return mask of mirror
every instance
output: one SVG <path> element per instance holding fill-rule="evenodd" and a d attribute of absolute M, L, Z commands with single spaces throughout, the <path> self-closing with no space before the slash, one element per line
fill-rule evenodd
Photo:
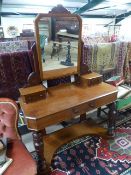
<path fill-rule="evenodd" d="M 38 56 L 39 65 L 41 80 L 44 80 L 51 79 L 68 75 L 70 75 L 78 73 L 79 58 L 81 53 L 81 20 L 79 16 L 74 14 L 72 14 L 63 7 L 64 6 L 59 5 L 59 6 L 52 9 L 52 11 L 47 14 L 40 14 L 36 17 L 35 22 L 36 39 Z"/>

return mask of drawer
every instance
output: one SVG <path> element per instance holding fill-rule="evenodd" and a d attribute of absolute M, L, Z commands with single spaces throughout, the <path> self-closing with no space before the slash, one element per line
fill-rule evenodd
<path fill-rule="evenodd" d="M 28 127 L 33 129 L 35 130 L 39 130 L 51 125 L 65 121 L 70 119 L 76 116 L 80 115 L 97 108 L 102 106 L 105 105 L 112 103 L 116 98 L 117 97 L 113 95 L 115 94 L 110 94 L 105 96 L 99 97 L 96 99 L 86 102 L 80 104 L 74 107 L 69 108 L 50 115 L 37 119 L 37 123 L 35 120 L 27 119 L 27 121 Z M 33 128 L 32 127 L 33 124 Z"/>
<path fill-rule="evenodd" d="M 85 103 L 72 108 L 71 110 L 72 114 L 73 117 L 77 115 L 79 115 L 91 110 L 95 109 L 96 107 L 96 102 L 94 99 L 93 101 L 87 102 Z"/>
<path fill-rule="evenodd" d="M 113 102 L 114 100 L 115 102 L 116 96 L 115 98 L 114 94 L 108 94 L 110 95 L 103 96 L 98 98 L 94 100 L 92 100 L 88 102 L 86 102 L 77 106 L 76 106 L 71 109 L 72 113 L 73 118 L 74 116 L 82 114 L 97 108 L 101 107 L 101 106 L 109 104 Z"/>

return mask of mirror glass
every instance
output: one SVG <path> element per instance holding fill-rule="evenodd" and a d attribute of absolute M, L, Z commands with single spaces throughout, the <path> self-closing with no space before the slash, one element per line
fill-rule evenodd
<path fill-rule="evenodd" d="M 75 75 L 80 73 L 81 52 L 82 46 L 81 36 L 82 26 L 82 21 L 79 15 L 75 14 L 71 14 L 68 10 L 61 5 L 59 5 L 55 7 L 47 14 L 38 14 L 34 22 L 35 26 L 36 41 L 37 53 L 35 61 L 36 59 L 37 74 L 39 74 L 41 80 L 46 80 L 58 78 L 66 76 Z"/>
<path fill-rule="evenodd" d="M 44 16 L 39 19 L 38 24 L 38 33 L 40 49 L 40 53 L 42 64 L 42 70 L 44 71 L 48 71 L 58 69 L 67 68 L 77 66 L 78 54 L 78 50 L 79 30 L 79 22 L 77 18 L 77 17 L 68 16 L 68 15 L 63 16 L 59 15 L 55 15 L 51 16 Z"/>

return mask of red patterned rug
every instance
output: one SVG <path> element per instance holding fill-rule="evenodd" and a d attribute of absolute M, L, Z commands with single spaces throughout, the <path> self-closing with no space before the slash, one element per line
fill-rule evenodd
<path fill-rule="evenodd" d="M 52 175 L 131 175 L 131 121 L 129 121 L 124 124 L 116 128 L 116 134 L 114 139 L 105 139 L 101 137 L 93 136 L 85 136 L 79 139 L 74 140 L 68 144 L 65 145 L 58 150 L 57 151 L 54 155 L 52 162 Z"/>

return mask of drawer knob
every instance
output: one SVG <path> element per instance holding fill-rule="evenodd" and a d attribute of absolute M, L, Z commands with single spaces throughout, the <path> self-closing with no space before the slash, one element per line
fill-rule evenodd
<path fill-rule="evenodd" d="M 73 109 L 73 113 L 76 114 L 80 113 L 79 112 L 79 110 L 77 109 Z"/>
<path fill-rule="evenodd" d="M 89 107 L 94 108 L 95 106 L 95 102 L 91 102 L 93 103 L 89 103 Z"/>

